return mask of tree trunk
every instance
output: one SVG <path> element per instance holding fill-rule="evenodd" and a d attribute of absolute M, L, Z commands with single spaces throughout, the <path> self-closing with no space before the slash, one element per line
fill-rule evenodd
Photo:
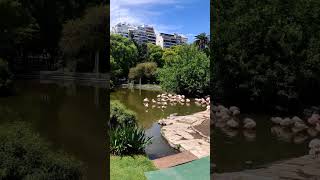
<path fill-rule="evenodd" d="M 98 78 L 99 74 L 99 50 L 97 50 L 95 54 L 95 67 L 94 67 L 97 78 Z"/>

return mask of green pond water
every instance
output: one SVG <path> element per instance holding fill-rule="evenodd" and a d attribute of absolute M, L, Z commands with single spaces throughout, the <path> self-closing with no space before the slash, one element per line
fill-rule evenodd
<path fill-rule="evenodd" d="M 213 161 L 216 165 L 216 172 L 222 173 L 223 172 L 231 172 L 240 171 L 246 169 L 264 167 L 275 162 L 301 156 L 308 154 L 308 145 L 311 139 L 316 138 L 311 136 L 305 131 L 298 133 L 292 133 L 292 131 L 286 128 L 276 126 L 271 123 L 270 118 L 273 116 L 265 114 L 243 114 L 240 118 L 249 117 L 257 121 L 257 127 L 255 131 L 237 130 L 232 130 L 220 127 L 215 127 L 212 132 L 213 132 L 212 137 Z"/>
<path fill-rule="evenodd" d="M 160 127 L 157 122 L 161 119 L 167 117 L 171 114 L 177 113 L 179 115 L 186 115 L 201 111 L 207 108 L 196 105 L 192 98 L 189 105 L 184 104 L 184 105 L 179 104 L 173 105 L 168 105 L 166 109 L 159 108 L 155 104 L 150 102 L 148 105 L 148 107 L 144 106 L 143 101 L 144 98 L 153 99 L 157 100 L 157 95 L 161 93 L 160 91 L 156 91 L 135 89 L 130 89 L 120 88 L 112 92 L 110 98 L 112 100 L 118 100 L 122 103 L 129 109 L 136 113 L 139 125 L 145 128 L 147 136 L 152 137 L 152 144 L 146 148 L 146 152 L 150 159 L 153 159 L 176 153 L 177 152 L 170 147 L 160 133 Z"/>
<path fill-rule="evenodd" d="M 19 81 L 15 83 L 16 94 L 10 97 L 0 98 L 0 123 L 4 123 L 9 119 L 19 119 L 30 122 L 35 132 L 39 133 L 45 140 L 52 144 L 54 150 L 61 149 L 80 160 L 87 166 L 87 175 L 88 179 L 106 179 L 106 169 L 108 165 L 106 160 L 107 154 L 106 150 L 107 146 L 105 128 L 107 117 L 108 100 L 106 88 L 97 86 L 96 87 L 81 85 L 70 82 L 65 82 L 49 83 L 37 81 Z"/>

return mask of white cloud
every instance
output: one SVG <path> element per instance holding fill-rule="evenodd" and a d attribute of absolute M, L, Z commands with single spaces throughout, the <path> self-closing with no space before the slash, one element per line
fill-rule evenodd
<path fill-rule="evenodd" d="M 155 28 L 160 28 L 157 30 L 162 31 L 169 31 L 177 29 L 180 26 L 172 26 L 168 25 L 154 24 L 153 19 L 163 14 L 165 11 L 160 12 L 158 11 L 152 11 L 147 8 L 153 5 L 180 5 L 178 4 L 185 1 L 181 0 L 111 0 L 110 5 L 110 14 L 111 14 L 110 18 L 111 26 L 114 26 L 116 23 L 121 22 L 125 22 L 135 24 L 147 24 L 154 25 Z"/>

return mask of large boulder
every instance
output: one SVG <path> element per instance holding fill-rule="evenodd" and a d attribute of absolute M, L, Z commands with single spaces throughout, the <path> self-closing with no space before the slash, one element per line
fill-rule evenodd
<path fill-rule="evenodd" d="M 245 118 L 243 122 L 244 124 L 243 128 L 244 127 L 246 129 L 251 129 L 256 128 L 256 123 L 253 119 L 249 118 Z"/>

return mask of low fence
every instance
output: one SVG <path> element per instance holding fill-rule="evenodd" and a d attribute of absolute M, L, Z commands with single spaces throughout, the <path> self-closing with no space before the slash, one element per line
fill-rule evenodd
<path fill-rule="evenodd" d="M 38 72 L 33 72 L 21 74 L 17 74 L 16 77 L 16 78 L 21 79 L 31 79 L 50 80 L 60 80 L 79 81 L 84 81 L 95 82 L 108 83 L 110 78 L 110 75 L 107 73 L 78 73 L 74 72 L 48 71 L 42 71 Z"/>

